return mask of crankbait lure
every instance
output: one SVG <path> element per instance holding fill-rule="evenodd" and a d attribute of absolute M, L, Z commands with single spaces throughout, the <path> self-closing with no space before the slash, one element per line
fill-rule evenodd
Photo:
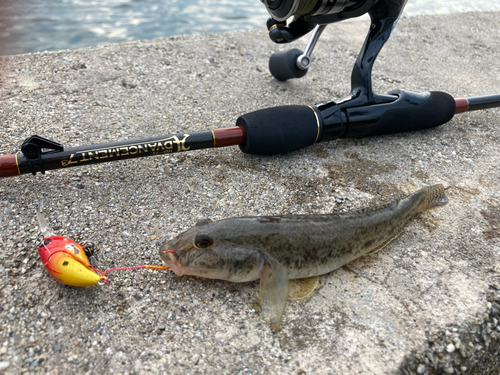
<path fill-rule="evenodd" d="M 40 212 L 37 212 L 37 217 L 43 238 L 38 248 L 39 254 L 44 266 L 52 277 L 65 284 L 78 287 L 100 285 L 108 283 L 107 272 L 113 271 L 144 268 L 149 269 L 168 269 L 168 267 L 146 265 L 130 267 L 126 267 L 109 269 L 103 272 L 92 267 L 85 252 L 86 245 L 79 244 L 72 240 L 62 236 L 57 236 L 50 227 L 45 218 Z"/>

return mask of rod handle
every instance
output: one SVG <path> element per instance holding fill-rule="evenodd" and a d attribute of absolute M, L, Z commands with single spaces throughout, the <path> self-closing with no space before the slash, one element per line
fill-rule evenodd
<path fill-rule="evenodd" d="M 321 127 L 316 111 L 312 107 L 301 105 L 288 105 L 268 108 L 248 113 L 239 117 L 236 122 L 236 126 L 242 126 L 245 132 L 245 141 L 239 145 L 241 151 L 249 154 L 264 155 L 269 155 L 292 152 L 311 145 L 319 140 Z"/>
<path fill-rule="evenodd" d="M 451 120 L 455 113 L 456 104 L 454 98 L 449 94 L 442 92 L 430 92 L 430 95 L 426 101 L 421 104 L 387 110 L 380 118 L 367 136 L 380 135 L 392 133 L 421 130 L 441 125 Z"/>

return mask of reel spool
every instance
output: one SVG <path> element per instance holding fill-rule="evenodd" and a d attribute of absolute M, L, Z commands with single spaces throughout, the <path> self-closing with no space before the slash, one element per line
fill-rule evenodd
<path fill-rule="evenodd" d="M 293 0 L 261 0 L 264 4 L 273 19 L 277 21 L 284 21 L 293 16 L 299 15 L 308 16 L 321 16 L 339 13 L 345 10 L 359 8 L 364 3 L 368 2 L 373 4 L 373 0 Z"/>

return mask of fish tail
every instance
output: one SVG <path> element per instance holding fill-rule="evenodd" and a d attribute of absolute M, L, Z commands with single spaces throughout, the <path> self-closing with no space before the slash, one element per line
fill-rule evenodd
<path fill-rule="evenodd" d="M 421 189 L 415 194 L 420 197 L 420 203 L 417 208 L 417 212 L 420 212 L 428 210 L 438 206 L 446 205 L 449 201 L 445 193 L 445 189 L 446 190 L 442 184 L 438 184 Z"/>

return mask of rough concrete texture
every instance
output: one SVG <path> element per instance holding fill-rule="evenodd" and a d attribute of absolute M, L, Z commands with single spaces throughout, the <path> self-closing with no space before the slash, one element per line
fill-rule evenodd
<path fill-rule="evenodd" d="M 498 373 L 500 274 L 500 168 L 500 111 L 495 109 L 457 115 L 447 125 L 425 131 L 318 144 L 292 154 L 269 157 L 246 156 L 235 147 L 139 159 L 50 172 L 45 175 L 29 175 L 0 180 L 1 297 L 0 320 L 0 369 L 6 373 L 39 372 L 62 373 L 316 373 L 320 374 L 449 373 Z M 5 57 L 1 59 L 0 154 L 17 152 L 23 140 L 34 133 L 73 146 L 232 126 L 238 115 L 262 108 L 286 104 L 311 104 L 348 95 L 350 84 L 350 72 L 368 27 L 366 20 L 329 25 L 316 48 L 313 66 L 304 78 L 280 84 L 267 72 L 268 57 L 278 47 L 268 40 L 266 30 L 160 39 L 85 49 Z M 49 277 L 36 252 L 37 225 L 34 213 L 41 208 L 59 234 L 98 244 L 94 264 L 101 269 L 142 264 L 159 264 L 158 245 L 204 218 L 222 218 L 245 215 L 320 213 L 349 210 L 387 201 L 435 183 L 448 185 L 449 205 L 424 213 L 410 223 L 403 234 L 378 254 L 367 256 L 321 278 L 321 287 L 310 299 L 287 304 L 281 331 L 274 334 L 253 309 L 259 283 L 238 284 L 197 278 L 179 278 L 167 271 L 140 270 L 111 273 L 108 286 L 83 288 L 66 287 Z M 382 94 L 398 87 L 416 91 L 441 90 L 458 97 L 500 93 L 500 13 L 473 13 L 402 18 L 374 66 L 374 90 Z M 294 44 L 303 49 L 306 40 Z"/>

